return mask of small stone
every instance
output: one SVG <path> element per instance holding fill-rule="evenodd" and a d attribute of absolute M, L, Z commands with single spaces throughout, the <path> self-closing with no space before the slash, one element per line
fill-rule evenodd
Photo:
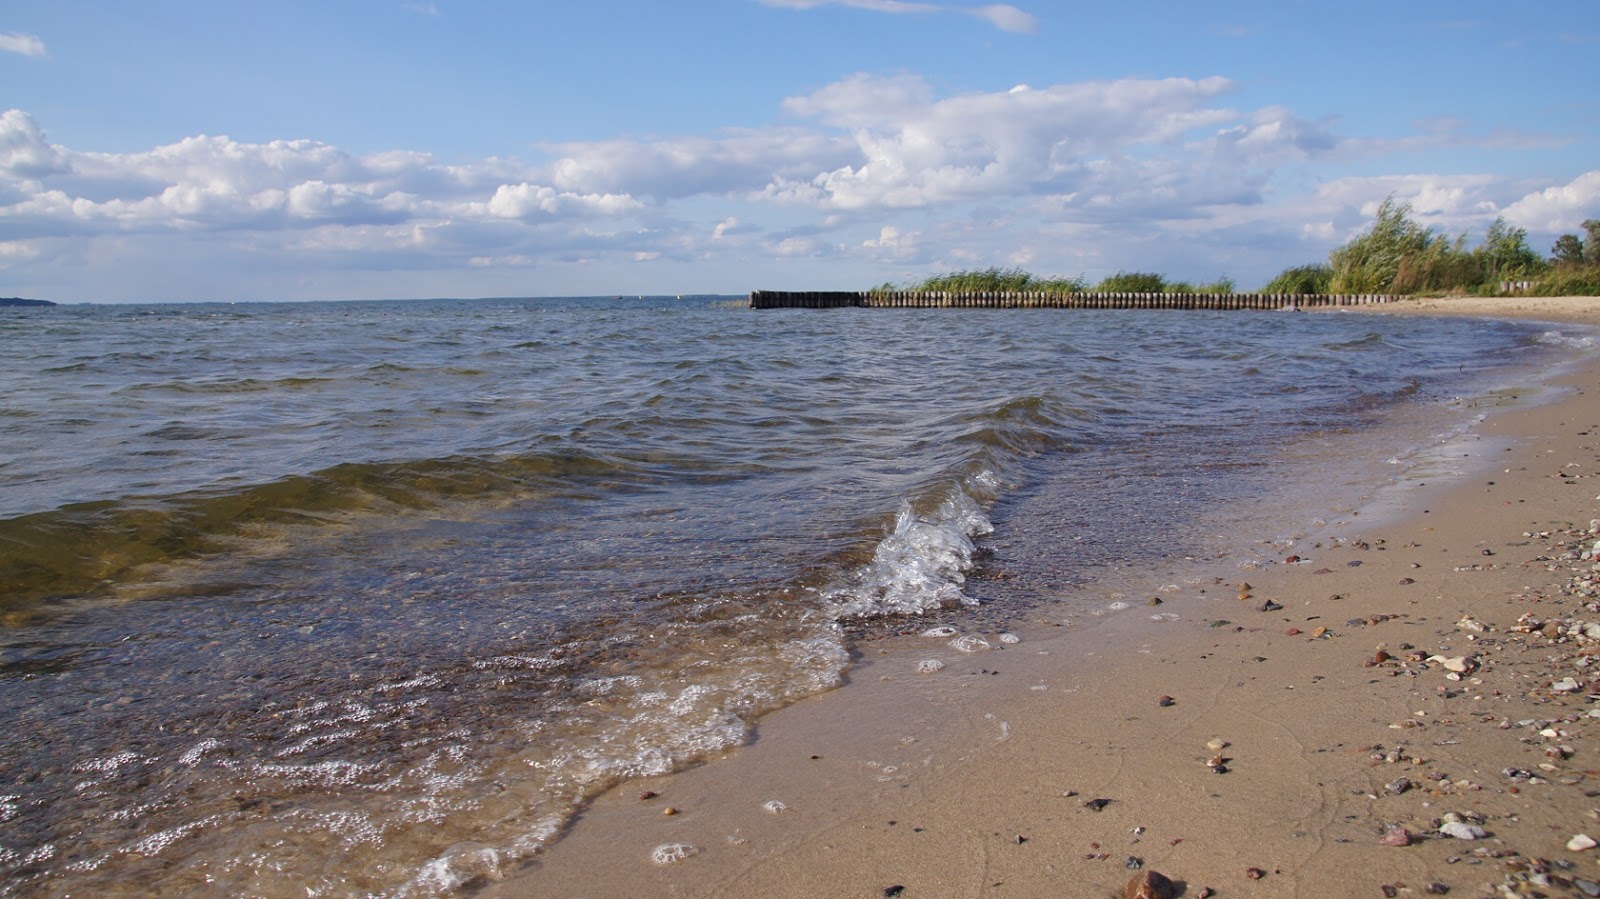
<path fill-rule="evenodd" d="M 674 816 L 679 814 L 679 809 L 669 806 L 663 809 L 662 814 L 665 816 Z"/>
<path fill-rule="evenodd" d="M 1556 692 L 1575 692 L 1583 689 L 1583 685 L 1572 677 L 1566 677 L 1552 684 L 1551 689 Z"/>
<path fill-rule="evenodd" d="M 1394 794 L 1402 794 L 1411 789 L 1414 785 L 1408 778 L 1402 777 L 1384 786 L 1387 792 Z"/>
<path fill-rule="evenodd" d="M 1441 882 L 1430 882 L 1424 888 L 1424 893 L 1432 895 L 1444 895 L 1449 893 L 1451 887 Z"/>
<path fill-rule="evenodd" d="M 1446 657 L 1441 655 L 1431 655 L 1426 660 L 1430 662 L 1436 662 L 1449 671 L 1459 673 L 1469 673 L 1476 670 L 1479 666 L 1478 660 L 1471 656 Z"/>
<path fill-rule="evenodd" d="M 1291 628 L 1286 631 L 1288 636 L 1298 636 L 1303 632 L 1298 628 Z"/>
<path fill-rule="evenodd" d="M 1230 744 L 1226 741 L 1220 738 L 1213 738 L 1206 743 L 1206 748 L 1214 753 L 1220 752 L 1222 749 L 1227 748 Z"/>
<path fill-rule="evenodd" d="M 642 801 L 656 798 L 660 795 L 652 790 L 645 790 L 638 794 L 638 799 Z"/>
<path fill-rule="evenodd" d="M 1408 585 L 1415 584 L 1416 580 L 1412 578 L 1408 577 L 1403 577 L 1398 580 L 1399 585 Z"/>
<path fill-rule="evenodd" d="M 1320 626 L 1314 630 L 1312 634 L 1313 637 L 1320 638 L 1328 634 L 1329 632 L 1328 628 L 1324 626 Z"/>
<path fill-rule="evenodd" d="M 1169 707 L 1175 704 L 1176 700 L 1171 695 L 1163 695 L 1158 698 L 1158 706 L 1163 707 Z"/>
<path fill-rule="evenodd" d="M 1387 652 L 1383 650 L 1376 651 L 1373 662 L 1380 665 L 1394 658 Z"/>
<path fill-rule="evenodd" d="M 1387 899 L 1393 899 L 1399 895 L 1399 887 L 1393 884 L 1381 884 L 1380 890 Z"/>
<path fill-rule="evenodd" d="M 1263 603 L 1260 607 L 1260 611 L 1267 612 L 1282 610 L 1282 605 L 1270 600 Z"/>
<path fill-rule="evenodd" d="M 1130 879 L 1124 891 L 1124 899 L 1172 899 L 1176 894 L 1176 887 L 1167 877 L 1153 870 L 1143 870 Z"/>
<path fill-rule="evenodd" d="M 1109 805 L 1114 800 L 1101 798 L 1085 801 L 1084 806 L 1092 811 L 1099 812 Z"/>
<path fill-rule="evenodd" d="M 1251 880 L 1259 880 L 1265 877 L 1267 872 L 1261 868 L 1252 866 L 1247 868 L 1244 875 Z"/>
<path fill-rule="evenodd" d="M 907 887 L 897 884 L 884 889 L 883 894 L 886 899 L 893 899 L 902 895 Z"/>
<path fill-rule="evenodd" d="M 1163 600 L 1158 596 L 1154 596 L 1148 601 L 1148 605 L 1154 606 L 1163 605 Z"/>
<path fill-rule="evenodd" d="M 1578 834 L 1573 837 L 1567 842 L 1566 847 L 1569 851 L 1578 852 L 1594 848 L 1597 844 L 1596 840 L 1585 834 Z"/>
<path fill-rule="evenodd" d="M 1458 839 L 1471 841 L 1484 838 L 1489 835 L 1483 827 L 1460 821 L 1452 821 L 1440 827 L 1439 832 L 1443 835 Z"/>
<path fill-rule="evenodd" d="M 1397 825 L 1388 829 L 1380 839 L 1379 844 L 1384 846 L 1399 847 L 1405 847 L 1410 845 L 1412 841 L 1410 833 L 1405 827 Z"/>
<path fill-rule="evenodd" d="M 1584 895 L 1591 897 L 1600 897 L 1600 883 L 1580 879 L 1574 881 L 1574 886 L 1578 888 Z"/>

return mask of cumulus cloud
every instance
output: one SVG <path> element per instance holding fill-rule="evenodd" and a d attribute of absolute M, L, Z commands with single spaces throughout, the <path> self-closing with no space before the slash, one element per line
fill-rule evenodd
<path fill-rule="evenodd" d="M 20 110 L 12 109 L 0 114 L 0 176 L 18 179 L 36 179 L 67 171 L 68 167 L 61 151 L 49 144 L 31 116 Z"/>
<path fill-rule="evenodd" d="M 1513 144 L 1518 136 L 1473 137 L 1458 123 L 1440 123 L 1411 138 L 1342 138 L 1335 118 L 1310 118 L 1288 107 L 1235 108 L 1233 82 L 1221 77 L 1116 79 L 950 93 L 915 75 L 856 74 L 782 102 L 785 124 L 724 129 L 712 133 L 540 144 L 532 161 L 496 156 L 450 164 L 415 149 L 356 154 L 317 140 L 237 141 L 225 135 L 193 135 L 139 152 L 109 153 L 58 146 L 25 110 L 0 112 L 0 260 L 12 281 L 18 271 L 86 266 L 91 258 L 137 258 L 152 272 L 157 258 L 228 258 L 230 267 L 284 270 L 310 265 L 384 278 L 398 271 L 493 273 L 542 266 L 665 264 L 687 260 L 739 266 L 824 258 L 901 276 L 914 266 L 1024 264 L 1046 274 L 1100 273 L 1150 264 L 1152 246 L 1179 276 L 1210 278 L 1229 272 L 1248 284 L 1255 267 L 1315 260 L 1365 227 L 1386 195 L 1411 203 L 1419 220 L 1448 234 L 1480 233 L 1498 214 L 1535 235 L 1568 231 L 1600 212 L 1600 171 L 1552 180 L 1417 172 L 1334 177 L 1314 167 L 1329 159 L 1383 172 L 1384 162 L 1419 145 Z M 785 0 L 798 9 L 823 0 Z"/>
<path fill-rule="evenodd" d="M 522 183 L 500 186 L 487 204 L 488 213 L 503 218 L 523 219 L 537 217 L 612 215 L 633 211 L 643 207 L 637 200 L 623 194 L 579 194 L 559 191 L 547 186 Z"/>
<path fill-rule="evenodd" d="M 1555 185 L 1527 194 L 1507 206 L 1503 215 L 1514 225 L 1541 232 L 1570 232 L 1579 231 L 1584 220 L 1600 217 L 1600 170 L 1590 170 L 1563 184 Z"/>
<path fill-rule="evenodd" d="M 46 49 L 42 40 L 36 36 L 28 34 L 8 32 L 0 32 L 0 52 L 9 52 L 31 57 L 41 57 L 46 55 Z"/>
<path fill-rule="evenodd" d="M 1107 162 L 1132 150 L 1174 144 L 1200 131 L 1233 125 L 1241 114 L 1212 102 L 1233 87 L 1226 78 L 1127 79 L 1060 85 L 1037 89 L 1022 84 L 1006 91 L 936 98 L 928 84 L 914 76 L 883 77 L 860 74 L 784 104 L 791 113 L 850 131 L 859 151 L 858 161 L 816 174 L 805 182 L 780 176 L 769 185 L 765 195 L 778 202 L 823 205 L 843 209 L 916 207 L 975 198 L 1072 191 L 1075 186 L 1139 168 L 1137 163 Z M 1255 141 L 1264 146 L 1274 143 L 1272 135 L 1263 133 Z"/>

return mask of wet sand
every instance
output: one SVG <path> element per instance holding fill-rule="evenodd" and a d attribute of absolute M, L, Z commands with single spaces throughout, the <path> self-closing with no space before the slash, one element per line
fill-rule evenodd
<path fill-rule="evenodd" d="M 964 654 L 946 638 L 900 637 L 863 643 L 849 685 L 762 718 L 754 742 L 680 775 L 630 782 L 603 795 L 523 874 L 482 891 L 496 897 L 790 896 L 825 897 L 1123 896 L 1131 876 L 1154 869 L 1172 880 L 1183 897 L 1600 895 L 1600 852 L 1579 835 L 1600 839 L 1600 686 L 1600 577 L 1592 557 L 1600 508 L 1600 361 L 1556 377 L 1552 402 L 1495 413 L 1466 440 L 1476 459 L 1452 482 L 1410 484 L 1379 521 L 1355 515 L 1292 547 L 1266 548 L 1259 568 L 1201 561 L 1177 584 L 1165 572 L 1126 596 L 1127 609 L 1070 626 L 1044 608 L 1015 625 L 1016 644 L 980 631 L 989 648 Z M 1351 313 L 1496 315 L 1600 325 L 1600 299 L 1413 300 Z M 922 661 L 942 662 L 940 671 L 918 673 Z"/>

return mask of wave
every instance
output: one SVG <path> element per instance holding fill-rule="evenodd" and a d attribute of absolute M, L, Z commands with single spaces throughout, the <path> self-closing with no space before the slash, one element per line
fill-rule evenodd
<path fill-rule="evenodd" d="M 580 497 L 598 492 L 642 486 L 663 477 L 672 465 L 659 459 L 633 459 L 590 452 L 558 450 L 499 459 L 464 456 L 420 461 L 340 464 L 320 471 L 236 489 L 209 489 L 168 496 L 139 496 L 75 504 L 0 521 L 0 580 L 9 586 L 0 600 L 0 610 L 7 611 L 107 593 L 118 585 L 138 581 L 142 570 L 163 564 L 195 560 L 233 548 L 242 540 L 264 538 L 264 531 L 336 525 L 362 515 L 411 516 L 449 504 L 537 497 Z"/>

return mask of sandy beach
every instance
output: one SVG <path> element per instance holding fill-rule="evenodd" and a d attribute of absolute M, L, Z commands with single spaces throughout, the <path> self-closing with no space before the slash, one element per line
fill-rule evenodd
<path fill-rule="evenodd" d="M 848 685 L 762 718 L 754 741 L 685 773 L 627 783 L 599 797 L 523 874 L 480 891 L 492 897 L 1159 897 L 1600 896 L 1600 698 L 1600 577 L 1593 554 L 1600 527 L 1600 361 L 1589 361 L 1555 378 L 1545 398 L 1492 413 L 1464 442 L 1462 476 L 1407 485 L 1386 514 L 1350 515 L 1292 547 L 1263 548 L 1264 563 L 1248 568 L 1200 561 L 1177 577 L 1163 570 L 1124 597 L 1121 611 L 1070 627 L 1042 608 L 1004 633 L 970 630 L 987 646 L 963 653 L 950 637 L 904 636 L 862 643 Z M 1600 298 L 1414 300 L 1329 314 L 1497 315 L 1600 326 Z"/>

